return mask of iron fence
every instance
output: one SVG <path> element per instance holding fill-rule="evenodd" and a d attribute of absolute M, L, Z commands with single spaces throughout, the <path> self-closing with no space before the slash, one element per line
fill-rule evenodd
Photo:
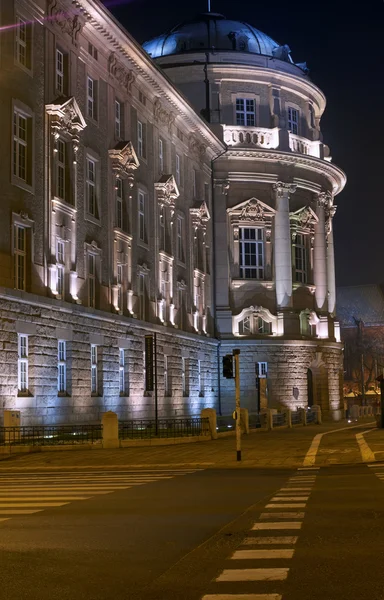
<path fill-rule="evenodd" d="M 249 417 L 249 428 L 252 429 L 261 428 L 262 426 L 261 419 L 261 415 L 258 413 L 254 414 L 250 414 Z"/>
<path fill-rule="evenodd" d="M 232 415 L 223 416 L 221 415 L 222 416 L 217 416 L 217 430 L 219 433 L 228 431 L 232 431 L 235 430 L 236 424 L 235 420 L 234 420 Z"/>
<path fill-rule="evenodd" d="M 274 413 L 273 416 L 273 427 L 277 427 L 286 425 L 287 424 L 286 419 L 286 413 Z"/>
<path fill-rule="evenodd" d="M 102 441 L 102 424 L 97 425 L 39 426 L 0 427 L 0 445 L 21 445 L 36 446 L 59 445 L 71 445 L 95 443 Z"/>
<path fill-rule="evenodd" d="M 168 418 L 158 419 L 157 426 L 155 419 L 148 419 L 124 421 L 119 421 L 119 439 L 123 440 L 132 439 L 169 438 L 197 436 L 210 435 L 209 418 L 191 417 L 189 418 L 176 419 Z"/>
<path fill-rule="evenodd" d="M 301 424 L 302 424 L 302 415 L 301 411 L 292 411 L 291 416 L 291 421 L 292 425 Z"/>
<path fill-rule="evenodd" d="M 317 421 L 317 413 L 315 412 L 316 411 L 308 410 L 306 414 L 307 423 L 316 423 Z"/>

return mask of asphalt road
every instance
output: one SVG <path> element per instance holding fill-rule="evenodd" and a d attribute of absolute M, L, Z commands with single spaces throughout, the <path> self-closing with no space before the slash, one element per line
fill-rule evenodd
<path fill-rule="evenodd" d="M 384 468 L 377 464 L 373 468 L 363 465 L 324 467 L 306 471 L 269 469 L 150 471 L 94 471 L 47 473 L 0 473 L 0 521 L 0 546 L 0 597 L 9 600 L 109 600 L 116 598 L 127 600 L 238 600 L 240 593 L 248 600 L 382 600 L 384 596 L 383 554 L 384 506 Z M 30 514 L 13 514 L 24 511 L 38 510 Z M 64 504 L 60 506 L 43 506 L 47 504 Z"/>

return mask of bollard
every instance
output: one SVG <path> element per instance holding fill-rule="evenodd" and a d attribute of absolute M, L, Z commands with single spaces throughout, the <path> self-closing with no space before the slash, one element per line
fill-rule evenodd
<path fill-rule="evenodd" d="M 120 444 L 119 442 L 118 427 L 118 419 L 117 414 L 111 411 L 107 411 L 109 412 L 104 413 L 102 419 L 102 430 L 103 448 L 119 448 Z"/>
<path fill-rule="evenodd" d="M 310 408 L 312 408 L 312 410 L 316 412 L 317 416 L 316 422 L 317 424 L 321 424 L 322 422 L 322 418 L 321 407 L 318 405 L 314 405 Z"/>
<path fill-rule="evenodd" d="M 208 418 L 209 420 L 209 425 L 211 437 L 211 439 L 216 439 L 218 438 L 217 429 L 217 421 L 216 410 L 213 408 L 205 408 L 203 409 L 202 409 L 200 414 L 201 418 Z"/>
<path fill-rule="evenodd" d="M 307 424 L 307 413 L 305 408 L 300 408 L 302 421 L 303 426 L 306 426 Z"/>
<path fill-rule="evenodd" d="M 285 409 L 284 411 L 286 415 L 286 424 L 288 428 L 292 428 L 292 413 L 291 409 Z"/>

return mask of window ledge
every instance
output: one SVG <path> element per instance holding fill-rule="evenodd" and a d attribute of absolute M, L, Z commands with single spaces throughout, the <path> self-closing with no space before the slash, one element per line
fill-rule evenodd
<path fill-rule="evenodd" d="M 252 279 L 241 278 L 231 279 L 231 284 L 233 289 L 240 288 L 250 284 L 253 288 L 255 285 L 262 287 L 273 290 L 275 286 L 274 281 L 270 280 Z"/>
<path fill-rule="evenodd" d="M 32 194 L 34 194 L 34 186 L 21 179 L 14 175 L 12 175 L 11 181 L 12 185 L 13 185 L 22 189 Z"/>
<path fill-rule="evenodd" d="M 85 216 L 85 220 L 90 222 L 98 226 L 101 226 L 101 221 L 99 218 L 95 217 L 92 215 L 88 213 L 86 213 Z"/>

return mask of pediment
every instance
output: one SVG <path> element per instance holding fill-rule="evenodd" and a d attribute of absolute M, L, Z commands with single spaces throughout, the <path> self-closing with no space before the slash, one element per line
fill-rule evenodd
<path fill-rule="evenodd" d="M 193 227 L 204 226 L 209 221 L 211 217 L 206 203 L 204 200 L 202 203 L 197 206 L 190 208 L 190 213 Z"/>
<path fill-rule="evenodd" d="M 59 104 L 54 104 L 46 105 L 47 114 L 57 117 L 61 123 L 61 125 L 73 130 L 82 131 L 87 125 L 75 97 L 71 97 L 64 102 Z"/>
<path fill-rule="evenodd" d="M 290 220 L 295 222 L 299 227 L 304 228 L 309 226 L 318 223 L 318 218 L 315 212 L 310 208 L 310 207 L 306 206 L 296 211 L 290 213 Z"/>
<path fill-rule="evenodd" d="M 180 195 L 180 193 L 174 177 L 172 174 L 165 174 L 161 176 L 158 182 L 155 183 L 154 186 L 160 196 L 165 197 L 171 199 L 177 199 Z"/>
<path fill-rule="evenodd" d="M 114 148 L 109 150 L 108 152 L 113 164 L 113 168 L 116 170 L 120 170 L 128 173 L 129 171 L 136 170 L 140 165 L 140 163 L 131 141 L 122 141 L 117 144 Z"/>
<path fill-rule="evenodd" d="M 233 207 L 226 209 L 229 216 L 239 221 L 252 221 L 257 222 L 265 220 L 266 218 L 270 219 L 274 216 L 276 212 L 273 208 L 254 197 L 249 199 L 238 204 Z"/>

